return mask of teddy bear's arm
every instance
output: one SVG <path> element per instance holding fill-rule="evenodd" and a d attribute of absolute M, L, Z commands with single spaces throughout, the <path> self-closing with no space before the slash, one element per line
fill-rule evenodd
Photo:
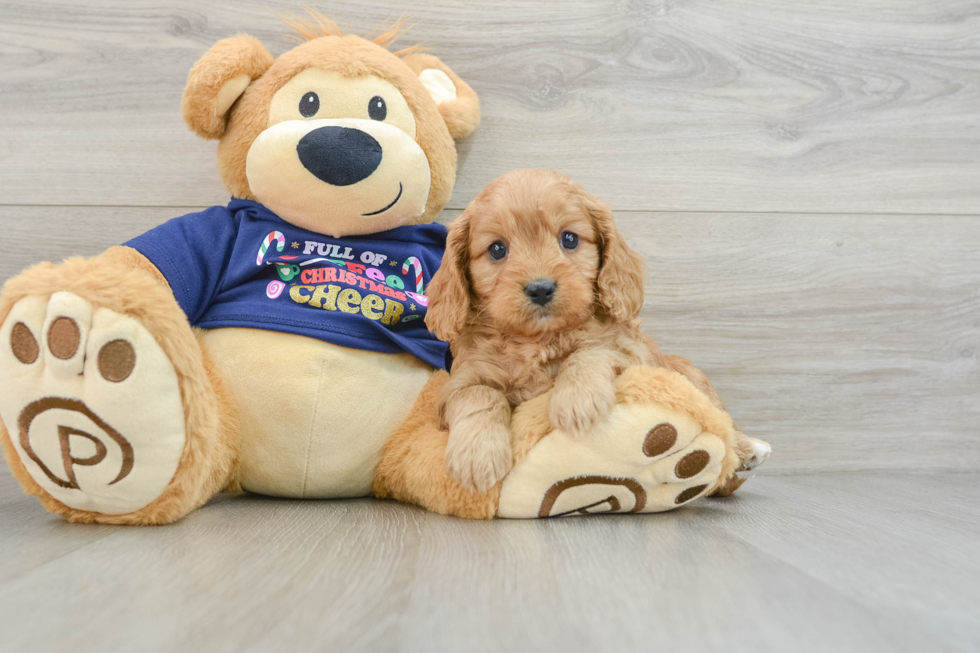
<path fill-rule="evenodd" d="M 152 272 L 154 268 L 163 276 L 178 303 L 192 325 L 196 325 L 211 305 L 229 274 L 229 268 L 234 265 L 233 255 L 238 233 L 238 222 L 233 211 L 223 206 L 214 206 L 204 210 L 174 218 L 126 242 L 122 248 L 112 248 L 106 255 L 128 267 Z M 249 264 L 254 266 L 254 253 Z"/>
<path fill-rule="evenodd" d="M 104 260 L 109 263 L 126 267 L 135 270 L 139 270 L 148 273 L 156 282 L 172 292 L 170 285 L 161 271 L 145 256 L 137 250 L 127 246 L 112 246 L 97 258 Z"/>

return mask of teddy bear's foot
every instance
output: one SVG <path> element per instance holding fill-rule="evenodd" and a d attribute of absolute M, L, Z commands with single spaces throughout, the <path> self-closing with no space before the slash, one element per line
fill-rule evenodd
<path fill-rule="evenodd" d="M 556 429 L 536 442 L 503 481 L 497 516 L 521 518 L 580 515 L 604 512 L 636 513 L 665 511 L 684 505 L 708 493 L 731 478 L 739 462 L 730 417 L 716 408 L 680 374 L 665 369 L 633 368 L 623 374 L 617 384 L 617 405 L 586 436 L 574 438 Z M 515 413 L 515 430 L 522 428 L 524 419 Z M 526 405 L 530 415 L 536 408 Z"/>
<path fill-rule="evenodd" d="M 182 402 L 175 368 L 148 331 L 132 318 L 93 305 L 73 293 L 59 292 L 47 299 L 28 297 L 16 303 L 0 331 L 0 415 L 9 429 L 14 450 L 35 482 L 52 497 L 74 510 L 120 515 L 139 510 L 159 497 L 175 474 L 186 440 Z"/>
<path fill-rule="evenodd" d="M 60 267 L 39 267 L 8 283 L 4 293 L 4 308 L 9 308 L 0 330 L 0 438 L 12 470 L 26 491 L 39 497 L 46 508 L 73 521 L 113 523 L 166 523 L 182 516 L 212 495 L 228 477 L 231 453 L 220 441 L 215 390 L 206 371 L 199 343 L 180 312 L 174 317 L 166 302 L 179 312 L 175 301 L 145 273 L 94 261 L 75 260 Z M 78 292 L 50 290 L 68 285 Z M 37 288 L 38 294 L 15 291 Z"/>

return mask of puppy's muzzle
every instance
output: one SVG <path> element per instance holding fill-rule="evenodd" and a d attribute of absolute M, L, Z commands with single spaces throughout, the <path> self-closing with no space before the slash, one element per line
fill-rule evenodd
<path fill-rule="evenodd" d="M 554 281 L 550 279 L 535 279 L 524 285 L 524 292 L 531 302 L 539 306 L 544 306 L 553 300 L 556 289 L 556 285 Z"/>
<path fill-rule="evenodd" d="M 297 145 L 297 153 L 303 166 L 320 180 L 335 186 L 346 186 L 354 184 L 370 176 L 380 165 L 383 155 L 383 149 L 379 142 L 369 134 L 359 129 L 337 126 L 326 126 L 314 130 L 302 137 Z"/>

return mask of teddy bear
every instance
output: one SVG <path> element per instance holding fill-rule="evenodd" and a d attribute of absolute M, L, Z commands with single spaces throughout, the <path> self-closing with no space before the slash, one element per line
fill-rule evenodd
<path fill-rule="evenodd" d="M 487 494 L 472 494 L 447 475 L 444 457 L 446 435 L 435 420 L 435 402 L 450 365 L 448 347 L 425 328 L 426 288 L 441 261 L 447 230 L 433 221 L 450 198 L 456 175 L 455 142 L 478 127 L 481 109 L 475 92 L 438 58 L 417 48 L 393 50 L 397 26 L 371 39 L 347 34 L 315 11 L 309 21 L 290 20 L 302 43 L 275 58 L 258 40 L 244 34 L 215 43 L 190 70 L 181 106 L 186 123 L 202 138 L 218 140 L 217 170 L 232 198 L 229 204 L 178 217 L 96 257 L 35 265 L 6 283 L 0 296 L 0 441 L 13 475 L 46 509 L 76 523 L 162 524 L 178 520 L 222 490 L 292 498 L 389 497 L 468 518 L 525 517 L 668 510 L 706 494 L 731 492 L 739 481 L 735 471 L 752 453 L 736 450 L 731 418 L 675 371 L 641 368 L 628 369 L 617 382 L 617 405 L 590 437 L 575 442 L 550 426 L 546 394 L 514 411 L 514 469 Z M 696 468 L 679 464 L 698 452 Z"/>

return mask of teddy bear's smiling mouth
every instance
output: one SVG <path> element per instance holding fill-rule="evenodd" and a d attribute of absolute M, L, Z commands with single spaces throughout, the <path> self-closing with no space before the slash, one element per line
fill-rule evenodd
<path fill-rule="evenodd" d="M 379 210 L 367 213 L 363 213 L 362 216 L 368 217 L 380 214 L 386 211 L 394 206 L 398 202 L 402 195 L 403 190 L 403 186 L 401 182 L 399 182 L 399 189 L 398 193 L 393 201 L 386 206 Z"/>

